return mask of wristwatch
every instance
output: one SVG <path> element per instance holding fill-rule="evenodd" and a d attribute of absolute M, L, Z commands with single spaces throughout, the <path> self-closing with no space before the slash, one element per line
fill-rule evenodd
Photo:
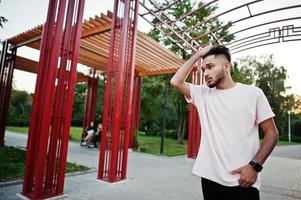
<path fill-rule="evenodd" d="M 258 163 L 254 161 L 250 161 L 249 164 L 249 165 L 253 166 L 252 167 L 255 171 L 259 172 L 263 169 L 262 165 L 261 165 Z"/>

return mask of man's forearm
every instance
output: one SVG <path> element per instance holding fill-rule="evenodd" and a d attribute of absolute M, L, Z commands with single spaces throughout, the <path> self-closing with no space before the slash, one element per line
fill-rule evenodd
<path fill-rule="evenodd" d="M 253 159 L 253 161 L 255 161 L 262 165 L 270 154 L 276 145 L 278 141 L 278 137 L 277 133 L 273 133 L 275 134 L 266 134 L 261 144 L 260 148 L 256 154 Z"/>

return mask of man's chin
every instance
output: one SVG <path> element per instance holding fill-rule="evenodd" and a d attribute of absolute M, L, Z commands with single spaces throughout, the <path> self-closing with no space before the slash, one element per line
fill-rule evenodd
<path fill-rule="evenodd" d="M 207 83 L 207 86 L 210 88 L 214 88 L 216 85 L 216 83 L 214 82 L 212 83 Z"/>

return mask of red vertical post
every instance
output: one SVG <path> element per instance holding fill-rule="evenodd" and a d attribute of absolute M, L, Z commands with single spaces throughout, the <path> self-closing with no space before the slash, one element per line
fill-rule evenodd
<path fill-rule="evenodd" d="M 127 92 L 128 99 L 127 100 L 127 104 L 124 105 L 126 113 L 125 120 L 125 132 L 124 141 L 122 166 L 121 179 L 125 179 L 126 177 L 127 167 L 128 153 L 129 141 L 131 132 L 132 118 L 133 117 L 134 118 L 135 113 L 133 113 L 133 102 L 134 88 L 135 66 L 134 57 L 135 59 L 136 41 L 137 32 L 138 10 L 139 5 L 138 1 L 134 1 L 136 2 L 132 2 L 131 8 L 134 8 L 135 13 L 134 14 L 133 23 L 133 27 L 131 22 L 129 26 L 130 30 L 130 49 L 128 53 L 129 67 L 127 67 L 128 77 L 127 76 L 128 80 L 127 90 L 124 92 Z"/>
<path fill-rule="evenodd" d="M 115 88 L 110 84 L 114 81 L 114 69 L 113 64 L 117 65 L 116 64 L 115 56 L 114 51 L 117 51 L 117 48 L 114 46 L 119 44 L 116 42 L 118 33 L 117 27 L 119 27 L 118 17 L 117 16 L 119 4 L 119 0 L 115 0 L 114 5 L 112 22 L 112 26 L 110 34 L 110 42 L 109 57 L 109 61 L 106 70 L 106 85 L 105 90 L 103 110 L 102 125 L 102 130 L 100 150 L 99 158 L 98 179 L 103 180 L 107 180 L 109 172 L 107 163 L 110 156 L 111 140 L 111 128 L 112 128 L 111 124 L 112 108 L 111 104 L 113 99 L 111 90 Z"/>
<path fill-rule="evenodd" d="M 72 34 L 72 38 L 70 42 L 71 44 L 71 49 L 69 57 L 70 58 L 69 67 L 70 71 L 69 71 L 67 84 L 65 88 L 66 89 L 65 106 L 65 119 L 62 124 L 63 125 L 62 130 L 63 130 L 60 153 L 59 167 L 57 182 L 57 193 L 63 193 L 63 189 L 64 183 L 67 155 L 69 136 L 71 121 L 72 113 L 73 99 L 75 87 L 76 79 L 76 72 L 78 59 L 78 55 L 80 47 L 80 41 L 82 26 L 82 24 L 84 9 L 85 0 L 78 0 L 77 3 L 76 17 L 74 18 L 74 22 Z"/>
<path fill-rule="evenodd" d="M 8 45 L 8 41 L 4 41 L 2 44 L 2 48 L 0 60 L 0 115 L 1 122 L 0 120 L 0 144 L 4 144 L 5 128 L 6 125 L 3 120 L 4 115 L 4 111 L 5 107 L 4 107 L 5 89 L 5 74 L 7 63 L 7 55 Z"/>
<path fill-rule="evenodd" d="M 120 49 L 118 57 L 118 64 L 117 66 L 118 70 L 116 74 L 116 84 L 115 91 L 116 93 L 114 101 L 114 114 L 112 124 L 113 125 L 112 132 L 112 144 L 111 151 L 112 151 L 110 159 L 110 167 L 109 182 L 115 182 L 117 179 L 117 172 L 119 161 L 118 163 L 119 145 L 120 135 L 125 133 L 121 132 L 120 128 L 123 128 L 120 123 L 122 119 L 122 104 L 124 99 L 125 76 L 126 70 L 127 46 L 129 41 L 127 39 L 129 33 L 128 26 L 129 22 L 130 4 L 130 0 L 124 0 L 124 15 L 122 20 L 122 24 L 120 36 Z"/>
<path fill-rule="evenodd" d="M 188 107 L 189 105 L 188 122 L 188 134 L 187 151 L 187 157 L 189 158 L 193 158 L 193 132 L 192 128 L 193 120 L 193 108 L 192 106 L 194 105 L 189 104 Z M 191 77 L 193 83 L 194 79 L 195 75 L 194 76 L 195 67 L 194 67 L 191 72 Z"/>
<path fill-rule="evenodd" d="M 2 88 L 2 84 L 4 81 L 4 77 L 5 77 L 4 75 L 6 63 L 7 57 L 8 46 L 8 42 L 7 40 L 2 43 L 2 48 L 0 60 L 0 88 Z"/>
<path fill-rule="evenodd" d="M 114 182 L 125 179 L 126 178 L 127 162 L 128 148 L 132 111 L 134 75 L 134 60 L 136 41 L 136 29 L 138 10 L 138 0 L 131 1 L 127 0 L 123 1 L 119 0 L 115 0 L 112 25 L 109 58 L 109 63 L 107 69 L 107 79 L 104 104 L 103 123 L 103 128 L 100 153 L 98 178 L 105 181 Z M 117 17 L 120 9 L 124 16 Z"/>
<path fill-rule="evenodd" d="M 195 107 L 195 106 L 190 104 L 189 107 L 189 115 L 188 132 L 188 136 L 187 153 L 187 157 L 190 158 L 196 158 L 197 156 L 201 138 L 201 132 L 200 121 L 198 115 L 198 113 Z M 191 73 L 192 79 L 192 84 L 200 85 L 202 77 L 201 76 L 201 71 L 199 67 L 200 66 L 195 66 L 192 71 Z"/>
<path fill-rule="evenodd" d="M 45 188 L 47 191 L 47 193 L 54 193 L 56 185 L 54 180 L 56 177 L 57 167 L 56 162 L 58 158 L 57 151 L 60 147 L 60 143 L 61 131 L 62 125 L 61 124 L 64 117 L 64 98 L 66 91 L 64 90 L 67 73 L 66 66 L 67 66 L 69 49 L 69 42 L 71 39 L 71 33 L 73 14 L 75 3 L 74 1 L 69 1 L 67 11 L 66 22 L 64 32 L 64 36 L 62 42 L 61 59 L 58 72 L 57 77 L 58 82 L 55 88 L 56 91 L 55 94 L 53 113 L 51 121 L 51 127 L 50 140 L 48 154 L 48 159 L 46 171 Z"/>
<path fill-rule="evenodd" d="M 133 102 L 131 124 L 130 136 L 129 143 L 129 148 L 133 148 L 134 146 L 134 139 L 136 130 L 140 129 L 139 128 L 140 109 L 140 102 L 141 84 L 141 76 L 140 78 L 137 71 L 135 71 L 134 83 L 133 96 Z"/>
<path fill-rule="evenodd" d="M 96 71 L 94 68 L 93 70 L 89 77 L 88 76 L 87 89 L 87 94 L 85 104 L 85 111 L 83 125 L 83 131 L 85 131 L 86 127 L 88 127 L 91 121 L 94 121 L 95 123 L 96 113 L 97 94 L 98 86 L 98 78 L 94 77 L 96 76 Z"/>
<path fill-rule="evenodd" d="M 12 88 L 12 83 L 14 67 L 15 60 L 16 54 L 16 49 L 13 49 L 9 55 L 7 51 L 8 49 L 8 41 L 4 41 L 0 59 L 0 92 L 0 144 L 3 144 L 4 142 L 5 131 L 8 115 L 9 102 Z"/>
<path fill-rule="evenodd" d="M 48 198 L 63 194 L 63 188 L 65 168 L 72 108 L 74 87 L 76 75 L 76 68 L 79 45 L 84 4 L 84 0 L 69 0 L 67 5 L 67 0 L 50 0 L 47 19 L 43 29 L 42 40 L 40 50 L 41 50 L 34 98 L 27 147 L 27 155 L 25 172 L 23 184 L 22 195 L 32 199 L 41 199 Z"/>
<path fill-rule="evenodd" d="M 137 99 L 136 103 L 137 107 L 137 112 L 135 121 L 135 125 L 138 130 L 140 126 L 140 117 L 141 101 L 141 93 L 142 81 L 142 77 L 138 77 L 137 80 L 138 87 L 137 92 Z"/>

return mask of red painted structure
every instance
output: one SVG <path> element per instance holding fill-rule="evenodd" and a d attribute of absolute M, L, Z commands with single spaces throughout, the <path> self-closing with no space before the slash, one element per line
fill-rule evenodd
<path fill-rule="evenodd" d="M 0 59 L 0 144 L 4 143 L 5 129 L 7 121 L 10 96 L 12 87 L 12 80 L 13 76 L 14 66 L 16 55 L 16 49 L 11 50 L 11 53 L 8 53 L 8 48 L 9 46 L 8 41 L 4 41 Z"/>
<path fill-rule="evenodd" d="M 42 36 L 40 59 L 38 67 L 37 79 L 33 103 L 27 148 L 27 156 L 23 187 L 21 194 L 31 199 L 41 199 L 48 198 L 63 194 L 66 161 L 72 110 L 74 89 L 76 78 L 76 70 L 81 32 L 84 4 L 84 0 L 68 0 L 50 0 L 47 17 Z"/>
<path fill-rule="evenodd" d="M 107 75 L 107 81 L 105 91 L 103 118 L 102 124 L 103 128 L 101 139 L 99 162 L 98 179 L 110 182 L 114 182 L 122 180 L 126 178 L 128 151 L 130 133 L 133 96 L 134 74 L 134 59 L 136 43 L 138 10 L 138 0 L 115 0 L 113 14 L 111 34 L 109 56 L 109 62 L 106 69 Z"/>
<path fill-rule="evenodd" d="M 135 134 L 138 129 L 139 131 L 140 121 L 140 103 L 141 91 L 142 77 L 138 76 L 138 72 L 136 70 L 135 72 L 134 82 L 133 97 L 133 101 L 132 106 L 133 106 L 131 122 L 130 137 L 129 144 L 129 148 L 133 148 L 135 144 Z"/>
<path fill-rule="evenodd" d="M 87 88 L 87 94 L 85 104 L 85 111 L 83 125 L 84 130 L 83 131 L 88 127 L 91 121 L 95 122 L 96 118 L 96 108 L 97 98 L 98 84 L 98 80 L 99 80 L 96 76 L 96 71 L 94 68 L 88 79 Z"/>
<path fill-rule="evenodd" d="M 192 158 L 196 158 L 197 156 L 200 144 L 201 136 L 201 127 L 199 117 L 195 106 L 191 104 L 189 104 L 189 116 L 188 121 L 189 119 L 188 128 L 188 136 L 187 153 L 187 157 Z M 202 74 L 200 68 L 201 67 L 195 66 L 192 71 L 191 74 L 192 80 L 192 84 L 200 85 L 202 82 Z"/>

